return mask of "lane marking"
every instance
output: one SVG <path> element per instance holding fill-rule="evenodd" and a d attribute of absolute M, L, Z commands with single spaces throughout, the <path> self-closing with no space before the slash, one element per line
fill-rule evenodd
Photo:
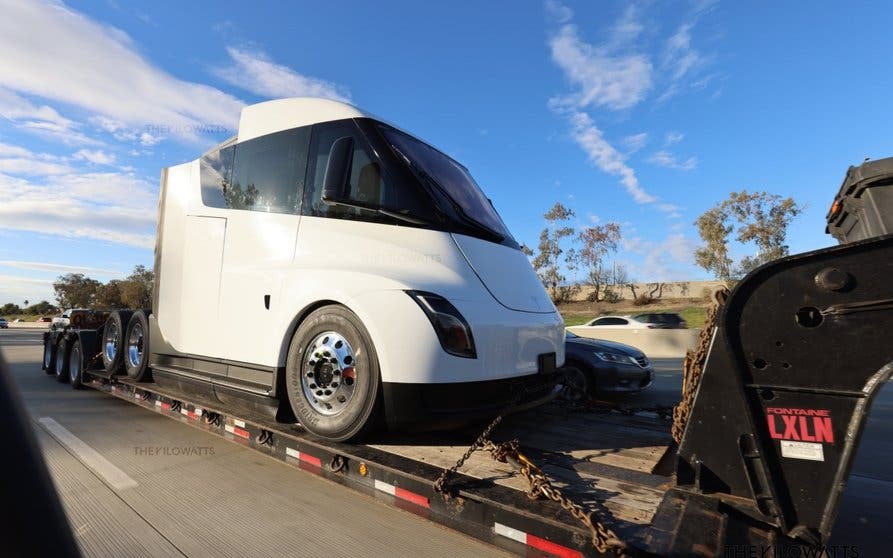
<path fill-rule="evenodd" d="M 124 490 L 138 486 L 137 482 L 110 462 L 99 453 L 50 417 L 42 417 L 37 420 L 48 433 L 67 449 L 80 461 L 86 466 L 105 480 L 114 490 Z"/>

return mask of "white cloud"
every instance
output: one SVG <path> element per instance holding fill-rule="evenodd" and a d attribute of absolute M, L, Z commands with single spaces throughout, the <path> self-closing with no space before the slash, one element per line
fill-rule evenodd
<path fill-rule="evenodd" d="M 696 157 L 690 157 L 684 161 L 679 162 L 673 154 L 665 150 L 661 150 L 654 153 L 648 158 L 648 162 L 658 166 L 686 171 L 690 171 L 697 167 L 698 161 Z"/>
<path fill-rule="evenodd" d="M 665 134 L 665 138 L 664 145 L 667 146 L 671 146 L 680 142 L 684 138 L 684 134 L 679 132 L 672 131 Z"/>
<path fill-rule="evenodd" d="M 233 85 L 261 96 L 276 98 L 287 97 L 321 97 L 345 102 L 349 101 L 350 95 L 342 88 L 331 82 L 317 78 L 303 75 L 286 66 L 274 62 L 263 52 L 230 46 L 227 50 L 233 62 L 229 67 L 216 69 L 215 73 L 221 78 Z"/>
<path fill-rule="evenodd" d="M 50 176 L 38 182 L 0 174 L 0 228 L 36 232 L 71 238 L 86 238 L 150 249 L 154 244 L 155 208 L 156 195 L 154 186 L 143 180 L 119 173 L 87 173 Z"/>
<path fill-rule="evenodd" d="M 47 105 L 37 105 L 10 90 L 0 87 L 0 115 L 19 128 L 37 135 L 61 141 L 66 144 L 86 144 L 97 143 L 94 139 L 87 137 L 76 129 L 80 126 L 73 121 L 60 115 L 55 109 Z M 0 86 L 4 78 L 0 77 Z"/>
<path fill-rule="evenodd" d="M 573 15 L 572 10 L 556 0 L 546 0 L 545 5 L 547 14 L 556 22 L 560 24 L 564 23 L 572 19 Z"/>
<path fill-rule="evenodd" d="M 664 92 L 658 97 L 658 102 L 663 102 L 678 93 L 685 84 L 686 80 L 694 75 L 707 64 L 708 58 L 702 54 L 692 46 L 692 30 L 700 14 L 699 12 L 692 20 L 680 25 L 675 32 L 667 41 L 662 56 L 661 69 L 667 76 L 669 84 Z M 688 86 L 698 89 L 705 87 L 708 81 L 698 80 Z"/>
<path fill-rule="evenodd" d="M 98 275 L 117 275 L 120 273 L 110 270 L 84 266 L 76 266 L 52 263 L 11 260 L 0 260 L 0 267 L 10 267 L 18 269 L 37 271 L 65 273 L 80 273 Z"/>
<path fill-rule="evenodd" d="M 590 161 L 604 172 L 620 177 L 620 182 L 637 203 L 643 204 L 656 202 L 657 198 L 646 191 L 640 184 L 633 169 L 626 164 L 623 155 L 607 142 L 589 115 L 581 112 L 576 112 L 568 116 L 572 126 L 572 136 L 574 140 L 586 153 Z"/>
<path fill-rule="evenodd" d="M 660 281 L 689 279 L 686 265 L 691 264 L 696 245 L 692 238 L 680 233 L 672 233 L 659 242 L 644 240 L 639 237 L 628 237 L 621 240 L 622 251 L 642 256 L 640 262 L 628 264 L 633 275 L 640 281 Z"/>
<path fill-rule="evenodd" d="M 81 149 L 72 156 L 76 159 L 88 161 L 95 164 L 104 165 L 110 165 L 114 163 L 116 159 L 115 154 L 110 154 L 100 150 L 91 151 L 86 149 Z"/>
<path fill-rule="evenodd" d="M 589 106 L 597 106 L 615 110 L 625 109 L 633 106 L 642 100 L 652 85 L 651 75 L 652 66 L 646 55 L 632 53 L 628 54 L 615 53 L 613 46 L 594 47 L 580 39 L 576 25 L 565 23 L 549 41 L 553 61 L 564 71 L 566 78 L 578 89 L 570 95 L 557 97 L 552 100 L 553 104 L 583 108 Z"/>
<path fill-rule="evenodd" d="M 21 304 L 26 300 L 31 304 L 43 300 L 54 301 L 54 294 L 52 286 L 52 280 L 14 275 L 0 274 L 0 304 L 4 304 L 10 302 Z"/>
<path fill-rule="evenodd" d="M 154 66 L 139 53 L 129 36 L 117 29 L 96 22 L 60 3 L 52 2 L 14 2 L 4 7 L 0 25 L 0 86 L 15 93 L 60 102 L 101 117 L 140 129 L 148 125 L 167 126 L 180 138 L 195 139 L 194 127 L 201 125 L 218 125 L 235 129 L 243 102 L 212 87 L 179 79 Z M 31 126 L 35 130 L 58 136 L 74 126 L 54 109 L 32 104 L 30 112 L 35 108 L 43 114 L 42 126 Z M 37 118 L 29 113 L 18 118 Z M 8 111 L 8 104 L 0 103 Z"/>
<path fill-rule="evenodd" d="M 23 147 L 0 143 L 0 173 L 5 173 L 28 176 L 42 176 L 62 174 L 72 172 L 71 168 L 65 163 L 63 158 L 43 153 L 35 153 Z"/>
<path fill-rule="evenodd" d="M 627 154 L 632 154 L 642 149 L 647 144 L 648 138 L 648 134 L 645 132 L 627 136 L 623 138 L 622 143 L 626 150 Z"/>

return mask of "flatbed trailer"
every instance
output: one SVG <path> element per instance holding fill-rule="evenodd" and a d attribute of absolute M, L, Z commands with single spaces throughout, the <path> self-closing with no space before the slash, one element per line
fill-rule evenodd
<path fill-rule="evenodd" d="M 737 285 L 718 314 L 711 314 L 696 350 L 687 357 L 681 404 L 674 411 L 674 424 L 657 416 L 623 416 L 552 404 L 510 415 L 488 437 L 461 429 L 447 434 L 387 434 L 361 445 L 324 441 L 304 431 L 298 424 L 278 422 L 268 415 L 224 408 L 224 404 L 108 373 L 98 364 L 100 331 L 87 320 L 45 335 L 45 350 L 76 344 L 81 352 L 72 380 L 218 435 L 295 466 L 388 501 L 404 509 L 519 554 L 543 552 L 551 555 L 798 556 L 818 552 L 829 539 L 873 397 L 893 372 L 893 235 L 887 234 L 777 260 L 756 269 Z M 443 477 L 444 471 L 463 462 L 454 475 Z"/>

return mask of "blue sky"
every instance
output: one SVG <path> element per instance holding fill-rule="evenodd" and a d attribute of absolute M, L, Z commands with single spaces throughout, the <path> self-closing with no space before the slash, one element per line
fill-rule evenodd
<path fill-rule="evenodd" d="M 893 154 L 889 131 L 889 30 L 893 12 L 884 3 L 798 3 L 666 2 L 452 2 L 439 5 L 418 2 L 194 3 L 107 1 L 65 3 L 10 2 L 0 25 L 0 303 L 52 299 L 52 280 L 60 274 L 76 270 L 102 280 L 125 276 L 137 264 L 151 265 L 158 178 L 162 167 L 189 160 L 235 132 L 240 106 L 272 98 L 311 95 L 345 99 L 411 131 L 467 164 L 520 242 L 535 246 L 546 210 L 557 200 L 577 211 L 577 227 L 616 220 L 623 225 L 624 244 L 616 258 L 639 280 L 708 278 L 691 260 L 699 239 L 691 222 L 734 189 L 759 189 L 794 197 L 808 208 L 792 225 L 788 243 L 794 253 L 833 244 L 824 232 L 824 216 L 848 165 Z"/>

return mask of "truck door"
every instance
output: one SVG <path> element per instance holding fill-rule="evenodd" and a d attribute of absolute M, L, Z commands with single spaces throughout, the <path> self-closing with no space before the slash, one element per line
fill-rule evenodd
<path fill-rule="evenodd" d="M 284 272 L 292 265 L 299 224 L 310 132 L 310 127 L 279 132 L 244 142 L 236 145 L 231 182 L 226 197 L 229 211 L 222 264 L 218 322 L 219 342 L 216 356 L 228 360 L 275 367 L 283 332 L 273 330 L 277 315 L 284 310 L 280 298 Z M 229 378 L 237 383 L 244 381 L 259 387 L 268 380 L 254 376 L 248 378 Z"/>

